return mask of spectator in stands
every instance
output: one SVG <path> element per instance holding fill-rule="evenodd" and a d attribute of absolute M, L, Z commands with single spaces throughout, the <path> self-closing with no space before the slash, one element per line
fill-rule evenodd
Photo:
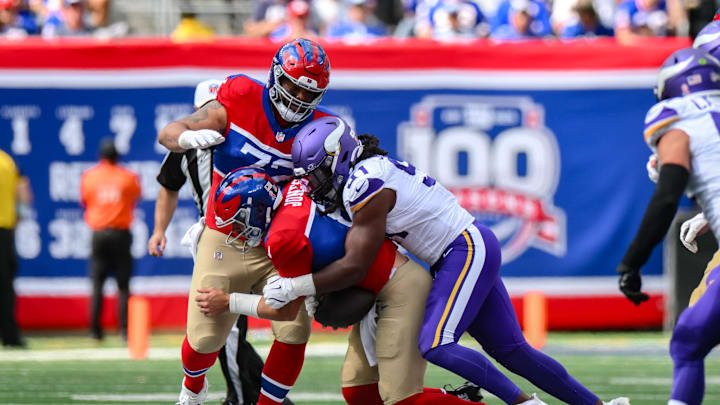
<path fill-rule="evenodd" d="M 22 0 L 0 0 L 0 36 L 15 38 L 22 38 L 31 35 L 38 33 L 38 29 L 34 15 L 26 8 Z"/>
<path fill-rule="evenodd" d="M 624 43 L 632 42 L 634 37 L 639 36 L 664 36 L 668 34 L 669 22 L 666 3 L 665 0 L 623 0 L 619 5 L 615 17 L 615 32 L 618 40 Z"/>
<path fill-rule="evenodd" d="M 91 31 L 85 20 L 85 16 L 86 6 L 84 0 L 62 0 L 62 5 L 59 12 L 55 12 L 50 14 L 45 23 L 42 30 L 42 35 L 44 38 L 67 37 L 81 37 L 91 35 Z"/>
<path fill-rule="evenodd" d="M 395 28 L 393 35 L 396 37 L 403 38 L 415 36 L 415 32 L 417 23 L 416 16 L 416 10 L 420 0 L 401 0 L 403 12 L 402 18 Z"/>
<path fill-rule="evenodd" d="M 507 3 L 511 6 L 507 9 L 508 23 L 500 25 L 492 32 L 491 36 L 496 39 L 511 40 L 536 38 L 551 35 L 549 16 L 547 9 L 544 3 L 533 0 L 511 0 Z M 498 12 L 503 9 L 502 3 Z"/>
<path fill-rule="evenodd" d="M 3 346 L 8 347 L 22 347 L 26 343 L 22 340 L 15 316 L 15 292 L 13 283 L 17 270 L 17 259 L 14 242 L 15 238 L 14 231 L 17 220 L 17 212 L 22 212 L 22 206 L 29 207 L 32 201 L 32 195 L 27 177 L 21 175 L 10 155 L 0 149 L 0 334 Z"/>
<path fill-rule="evenodd" d="M 112 138 L 102 139 L 99 152 L 100 160 L 99 164 L 85 171 L 82 175 L 80 187 L 81 203 L 85 208 L 85 221 L 92 230 L 91 255 L 90 267 L 92 283 L 91 326 L 91 337 L 97 340 L 103 339 L 103 331 L 100 323 L 102 308 L 104 282 L 110 274 L 114 272 L 118 287 L 118 320 L 121 337 L 127 338 L 127 307 L 129 296 L 129 285 L 132 269 L 131 243 L 132 239 L 130 231 L 135 206 L 141 195 L 140 183 L 137 175 L 117 164 L 118 154 Z"/>
<path fill-rule="evenodd" d="M 325 34 L 328 38 L 347 39 L 353 39 L 377 37 L 385 36 L 387 34 L 385 26 L 372 14 L 372 5 L 369 0 L 346 0 L 346 12 L 344 17 L 338 22 L 328 27 Z"/>
<path fill-rule="evenodd" d="M 613 30 L 603 25 L 600 21 L 591 0 L 579 0 L 573 8 L 576 15 L 575 21 L 564 28 L 560 36 L 565 38 L 608 36 L 613 36 Z"/>
<path fill-rule="evenodd" d="M 419 7 L 416 29 L 416 36 L 423 38 L 433 37 L 437 39 L 468 38 L 486 37 L 489 32 L 489 26 L 478 3 L 473 0 L 440 0 L 433 2 L 423 2 Z"/>
<path fill-rule="evenodd" d="M 274 30 L 269 36 L 272 40 L 285 42 L 297 38 L 312 38 L 318 36 L 317 32 L 310 22 L 310 4 L 304 0 L 293 0 L 288 3 L 286 14 L 287 15 L 286 22 Z"/>
<path fill-rule="evenodd" d="M 181 15 L 181 20 L 171 34 L 171 39 L 176 42 L 183 42 L 208 40 L 214 37 L 215 34 L 213 29 L 203 22 L 199 20 L 194 12 L 183 12 Z"/>
<path fill-rule="evenodd" d="M 491 35 L 493 38 L 506 39 L 516 39 L 536 37 L 543 37 L 551 35 L 550 14 L 545 2 L 541 0 L 503 0 L 498 7 L 495 16 L 491 21 Z"/>
<path fill-rule="evenodd" d="M 244 29 L 244 35 L 254 37 L 267 37 L 275 30 L 286 21 L 287 3 L 289 2 L 285 0 L 260 0 L 257 5 L 250 19 L 245 22 Z"/>
<path fill-rule="evenodd" d="M 108 14 L 109 16 L 109 10 L 110 0 L 87 0 L 87 6 L 89 17 L 89 24 L 95 28 L 104 27 L 108 25 L 109 21 Z"/>

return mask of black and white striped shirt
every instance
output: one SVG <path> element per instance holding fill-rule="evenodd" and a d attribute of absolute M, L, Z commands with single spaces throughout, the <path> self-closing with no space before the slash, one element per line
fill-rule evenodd
<path fill-rule="evenodd" d="M 194 201 L 199 211 L 199 216 L 204 216 L 210 190 L 212 183 L 212 148 L 207 149 L 191 149 L 182 153 L 170 152 L 166 155 L 161 166 L 160 172 L 157 177 L 158 183 L 167 189 L 174 191 L 179 191 L 189 177 L 191 181 L 191 189 Z"/>

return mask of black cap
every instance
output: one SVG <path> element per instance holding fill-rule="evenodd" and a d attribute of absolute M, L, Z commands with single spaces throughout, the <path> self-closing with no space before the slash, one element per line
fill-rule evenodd
<path fill-rule="evenodd" d="M 107 138 L 103 138 L 100 143 L 99 151 L 99 155 L 101 159 L 107 159 L 115 162 L 118 158 L 118 153 L 114 143 L 114 138 Z"/>

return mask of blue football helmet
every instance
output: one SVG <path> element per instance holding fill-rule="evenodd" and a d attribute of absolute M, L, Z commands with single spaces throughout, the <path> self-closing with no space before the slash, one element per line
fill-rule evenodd
<path fill-rule="evenodd" d="M 226 175 L 218 186 L 214 198 L 215 221 L 218 228 L 232 227 L 225 241 L 228 245 L 235 247 L 234 242 L 240 238 L 244 239 L 244 244 L 240 250 L 244 252 L 260 244 L 282 199 L 282 192 L 269 176 L 257 168 L 246 167 L 233 170 Z"/>
<path fill-rule="evenodd" d="M 659 100 L 664 100 L 669 98 L 685 96 L 692 93 L 711 90 L 720 90 L 720 61 L 702 49 L 692 48 L 685 48 L 674 52 L 664 62 L 658 74 L 657 85 L 654 92 Z"/>

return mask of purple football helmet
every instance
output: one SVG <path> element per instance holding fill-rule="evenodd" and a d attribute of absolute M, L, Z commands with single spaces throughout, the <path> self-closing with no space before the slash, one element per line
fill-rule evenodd
<path fill-rule="evenodd" d="M 709 53 L 720 60 L 720 21 L 713 21 L 706 25 L 698 34 L 693 44 L 693 47 L 701 49 Z"/>
<path fill-rule="evenodd" d="M 348 124 L 339 117 L 323 117 L 309 123 L 301 129 L 295 137 L 292 148 L 292 159 L 294 167 L 294 173 L 296 177 L 308 177 L 308 194 L 311 199 L 324 207 L 324 212 L 329 213 L 341 206 L 342 189 L 349 176 L 351 169 L 363 151 L 363 145 Z"/>
<path fill-rule="evenodd" d="M 702 49 L 692 48 L 685 48 L 674 52 L 663 64 L 658 74 L 657 85 L 655 92 L 658 100 L 662 100 L 675 97 L 681 97 L 693 93 L 711 90 L 720 90 L 720 62 L 714 57 Z"/>

